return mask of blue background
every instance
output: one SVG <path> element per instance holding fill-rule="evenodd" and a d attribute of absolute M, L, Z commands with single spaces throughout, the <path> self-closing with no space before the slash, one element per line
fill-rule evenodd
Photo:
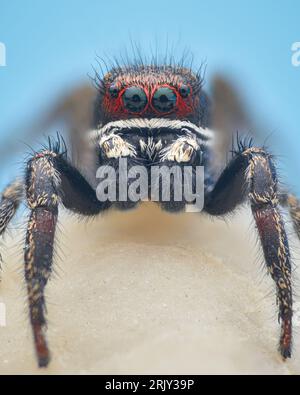
<path fill-rule="evenodd" d="M 0 67 L 0 143 L 4 145 L 12 126 L 36 114 L 69 85 L 88 78 L 87 73 L 92 72 L 96 54 L 118 55 L 125 46 L 130 50 L 130 39 L 137 41 L 147 55 L 156 44 L 163 49 L 167 41 L 174 44 L 176 51 L 187 46 L 192 50 L 196 64 L 207 61 L 207 80 L 216 71 L 224 72 L 234 77 L 252 112 L 265 121 L 271 127 L 265 134 L 272 134 L 278 152 L 282 153 L 281 162 L 290 182 L 300 193 L 299 173 L 300 163 L 299 137 L 300 67 L 293 67 L 291 63 L 291 45 L 300 39 L 300 0 L 212 0 L 208 1 L 176 0 L 152 0 L 148 2 L 133 0 L 124 1 L 76 0 L 0 0 L 0 41 L 7 46 L 7 67 Z"/>

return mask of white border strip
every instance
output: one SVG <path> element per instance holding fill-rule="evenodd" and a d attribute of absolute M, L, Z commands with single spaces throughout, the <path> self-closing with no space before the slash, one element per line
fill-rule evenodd
<path fill-rule="evenodd" d="M 101 127 L 97 130 L 100 136 L 107 133 L 114 129 L 117 133 L 118 129 L 123 131 L 127 129 L 138 128 L 158 129 L 163 128 L 168 128 L 175 131 L 179 131 L 183 129 L 187 129 L 188 131 L 196 134 L 204 140 L 211 140 L 214 135 L 212 130 L 199 127 L 191 122 L 187 121 L 165 119 L 163 118 L 153 118 L 149 119 L 139 118 L 135 118 L 131 119 L 114 121 L 108 123 Z"/>

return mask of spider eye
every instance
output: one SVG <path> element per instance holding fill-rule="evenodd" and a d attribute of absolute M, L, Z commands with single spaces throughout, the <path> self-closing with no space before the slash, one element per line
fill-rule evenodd
<path fill-rule="evenodd" d="M 109 93 L 112 98 L 117 98 L 119 94 L 119 90 L 120 91 L 117 85 L 116 84 L 112 84 L 109 88 Z"/>
<path fill-rule="evenodd" d="M 180 92 L 181 97 L 186 98 L 189 96 L 191 90 L 190 87 L 184 84 L 182 84 L 179 89 L 179 94 Z"/>
<path fill-rule="evenodd" d="M 124 106 L 129 112 L 138 113 L 144 110 L 147 104 L 147 97 L 145 91 L 141 88 L 137 86 L 131 86 L 125 90 L 122 97 Z"/>
<path fill-rule="evenodd" d="M 177 99 L 175 92 L 170 88 L 166 87 L 161 87 L 156 90 L 156 91 L 153 96 L 152 103 L 153 107 L 160 112 L 169 112 L 175 107 Z"/>

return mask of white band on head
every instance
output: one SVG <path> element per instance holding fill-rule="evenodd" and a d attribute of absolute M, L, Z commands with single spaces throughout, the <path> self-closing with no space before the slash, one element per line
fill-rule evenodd
<path fill-rule="evenodd" d="M 144 129 L 142 128 L 152 129 L 156 129 L 167 128 L 174 131 L 180 131 L 184 128 L 187 132 L 194 133 L 201 139 L 206 140 L 211 140 L 213 137 L 213 131 L 207 128 L 202 128 L 188 121 L 177 120 L 173 120 L 162 118 L 153 118 L 149 119 L 139 118 L 131 118 L 133 119 L 119 120 L 110 122 L 101 127 L 97 131 L 99 136 L 107 133 L 114 129 L 116 133 L 119 130 L 124 132 L 127 128 L 129 130 L 133 128 Z"/>

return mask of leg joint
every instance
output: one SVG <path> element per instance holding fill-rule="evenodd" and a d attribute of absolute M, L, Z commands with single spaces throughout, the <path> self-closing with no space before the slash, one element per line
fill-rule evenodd
<path fill-rule="evenodd" d="M 271 206 L 276 206 L 278 202 L 277 186 L 278 182 L 275 167 L 270 155 L 262 149 L 252 147 L 246 150 L 241 154 L 248 157 L 248 167 L 246 172 L 246 176 L 249 186 L 249 197 L 252 205 Z"/>

